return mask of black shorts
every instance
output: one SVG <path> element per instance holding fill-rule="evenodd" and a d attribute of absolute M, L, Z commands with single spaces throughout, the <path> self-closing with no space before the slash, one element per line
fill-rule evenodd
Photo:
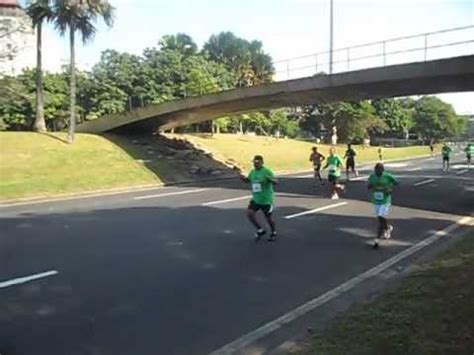
<path fill-rule="evenodd" d="M 346 162 L 346 170 L 355 170 L 355 160 L 353 159 L 347 159 Z"/>
<path fill-rule="evenodd" d="M 328 181 L 335 184 L 338 183 L 339 179 L 339 177 L 334 175 L 328 175 Z"/>
<path fill-rule="evenodd" d="M 320 172 L 321 168 L 321 164 L 317 165 L 314 165 L 314 171 L 316 172 Z"/>
<path fill-rule="evenodd" d="M 271 215 L 273 212 L 274 208 L 273 204 L 258 204 L 251 200 L 248 206 L 248 209 L 255 211 L 262 210 L 263 213 L 267 215 Z"/>
<path fill-rule="evenodd" d="M 466 158 L 467 156 L 467 161 L 469 161 L 470 163 L 471 159 L 471 154 L 467 154 Z"/>
<path fill-rule="evenodd" d="M 450 158 L 446 156 L 444 156 L 443 159 L 443 161 L 448 161 L 449 163 Z"/>

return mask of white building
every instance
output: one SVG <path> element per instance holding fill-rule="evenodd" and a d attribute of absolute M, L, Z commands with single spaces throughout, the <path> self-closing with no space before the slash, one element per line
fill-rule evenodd
<path fill-rule="evenodd" d="M 31 21 L 23 9 L 19 5 L 17 0 L 0 0 L 0 75 L 17 75 L 26 67 L 34 68 L 36 64 L 36 36 Z"/>

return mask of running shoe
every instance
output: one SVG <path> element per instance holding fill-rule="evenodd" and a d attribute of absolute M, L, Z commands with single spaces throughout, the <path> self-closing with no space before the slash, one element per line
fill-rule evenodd
<path fill-rule="evenodd" d="M 277 235 L 276 231 L 273 231 L 270 235 L 268 239 L 269 243 L 270 242 L 276 241 L 277 237 Z"/>
<path fill-rule="evenodd" d="M 266 231 L 263 229 L 259 230 L 255 233 L 255 242 L 259 242 L 262 237 L 266 234 Z"/>

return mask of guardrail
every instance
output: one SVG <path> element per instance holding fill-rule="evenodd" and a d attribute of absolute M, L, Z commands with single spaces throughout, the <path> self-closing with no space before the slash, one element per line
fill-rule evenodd
<path fill-rule="evenodd" d="M 460 27 L 425 33 L 360 44 L 348 47 L 338 48 L 333 51 L 333 73 L 344 72 L 361 69 L 379 67 L 390 65 L 424 61 L 465 55 L 474 54 L 474 25 Z M 276 70 L 275 77 L 276 81 L 307 77 L 321 73 L 329 74 L 329 51 L 325 51 L 308 55 L 280 60 L 274 62 Z"/>
<path fill-rule="evenodd" d="M 474 25 L 460 27 L 425 33 L 360 44 L 348 47 L 338 48 L 333 51 L 333 73 L 337 73 L 385 66 L 390 65 L 425 61 L 474 54 Z M 274 82 L 313 76 L 319 74 L 329 74 L 329 51 L 325 51 L 303 56 L 274 61 L 275 71 Z M 214 80 L 210 79 L 207 83 L 200 83 L 193 86 L 186 86 L 180 90 L 184 98 L 220 92 L 234 89 L 234 87 L 228 87 L 218 79 Z"/>

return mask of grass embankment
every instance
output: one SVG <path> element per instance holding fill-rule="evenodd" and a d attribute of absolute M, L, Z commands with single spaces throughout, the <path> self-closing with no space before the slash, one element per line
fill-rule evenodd
<path fill-rule="evenodd" d="M 299 354 L 450 354 L 473 354 L 474 347 L 474 234 L 471 234 L 433 261 L 419 266 L 398 288 L 375 301 L 361 305 L 340 319 L 324 333 L 313 337 L 305 350 Z"/>
<path fill-rule="evenodd" d="M 69 193 L 152 184 L 160 181 L 160 177 L 179 174 L 162 161 L 153 161 L 153 156 L 146 157 L 152 160 L 146 167 L 132 158 L 134 147 L 130 144 L 121 146 L 131 146 L 125 150 L 101 136 L 78 134 L 75 144 L 69 145 L 64 142 L 65 134 L 46 135 L 22 132 L 0 132 L 0 200 L 27 197 L 48 196 Z M 305 169 L 309 166 L 308 157 L 313 144 L 297 140 L 235 135 L 215 135 L 211 137 L 191 135 L 176 135 L 177 137 L 189 139 L 226 160 L 232 159 L 239 165 L 248 169 L 251 165 L 250 161 L 255 154 L 261 154 L 265 157 L 267 165 L 276 171 Z M 384 148 L 384 159 L 406 158 L 429 153 L 427 147 L 410 147 L 406 148 Z M 378 160 L 377 147 L 366 148 L 356 147 L 359 162 Z M 326 155 L 330 146 L 319 145 L 321 152 Z M 343 154 L 346 146 L 338 146 L 338 154 Z"/>
<path fill-rule="evenodd" d="M 90 190 L 106 189 L 138 185 L 150 184 L 158 182 L 156 176 L 135 161 L 124 151 L 103 137 L 93 135 L 77 134 L 75 142 L 72 146 L 64 142 L 65 134 L 46 135 L 34 133 L 18 132 L 0 132 L 0 199 L 4 200 L 14 198 L 57 195 L 63 193 L 80 192 Z"/>
<path fill-rule="evenodd" d="M 311 148 L 316 144 L 297 140 L 269 138 L 257 136 L 223 134 L 210 136 L 202 135 L 172 135 L 179 138 L 179 137 L 187 139 L 209 150 L 224 159 L 232 159 L 247 169 L 251 167 L 251 160 L 255 154 L 259 154 L 263 155 L 267 165 L 276 171 L 296 170 L 308 168 L 309 164 L 308 160 Z M 429 147 L 417 146 L 412 147 L 392 148 L 383 148 L 383 159 L 387 160 L 400 159 L 429 154 Z M 378 161 L 378 156 L 377 147 L 362 148 L 361 146 L 354 146 L 357 153 L 357 159 L 359 163 L 374 161 Z M 317 144 L 319 150 L 322 154 L 327 155 L 330 145 Z M 346 148 L 345 144 L 337 147 L 337 153 L 343 156 Z"/>

